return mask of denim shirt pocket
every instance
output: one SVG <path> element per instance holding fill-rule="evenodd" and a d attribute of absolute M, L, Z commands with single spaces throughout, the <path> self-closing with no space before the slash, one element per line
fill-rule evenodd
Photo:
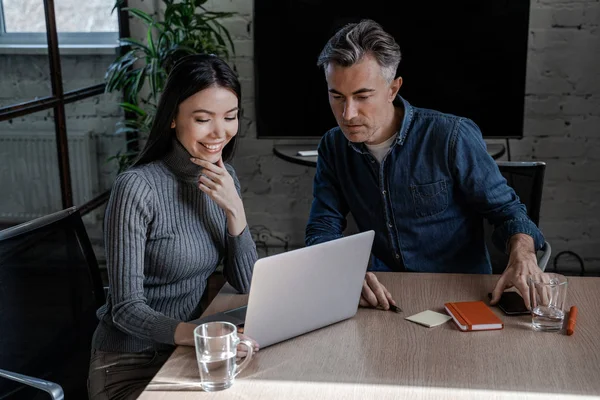
<path fill-rule="evenodd" d="M 442 180 L 433 183 L 417 185 L 413 184 L 410 186 L 415 208 L 415 212 L 418 217 L 434 216 L 435 215 L 444 212 L 448 206 L 448 197 L 447 182 Z"/>

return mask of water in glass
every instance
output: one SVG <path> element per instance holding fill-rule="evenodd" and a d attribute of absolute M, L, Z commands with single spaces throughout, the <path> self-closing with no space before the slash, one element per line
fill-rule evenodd
<path fill-rule="evenodd" d="M 549 331 L 557 331 L 561 329 L 563 324 L 564 316 L 564 311 L 553 307 L 541 306 L 537 306 L 532 311 L 532 322 L 533 326 L 536 330 Z"/>
<path fill-rule="evenodd" d="M 223 353 L 213 353 L 205 355 L 198 358 L 198 364 L 202 382 L 203 389 L 207 391 L 216 391 L 229 388 L 232 384 L 235 376 L 236 366 L 236 352 L 225 352 Z"/>

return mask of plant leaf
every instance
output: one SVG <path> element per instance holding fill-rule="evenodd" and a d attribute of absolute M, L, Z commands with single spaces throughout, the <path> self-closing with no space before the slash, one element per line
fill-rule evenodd
<path fill-rule="evenodd" d="M 145 79 L 145 72 L 143 68 L 139 68 L 134 82 L 132 86 L 132 95 L 135 95 L 136 98 L 142 87 Z"/>
<path fill-rule="evenodd" d="M 156 59 L 152 59 L 149 66 L 150 70 L 150 78 L 149 83 L 150 85 L 151 95 L 153 99 L 156 99 L 159 89 L 157 86 L 157 61 Z"/>
<path fill-rule="evenodd" d="M 152 25 L 154 22 L 153 18 L 148 14 L 141 10 L 136 8 L 127 7 L 122 9 L 126 11 L 135 16 L 143 21 L 147 24 Z"/>
<path fill-rule="evenodd" d="M 111 16 L 113 12 L 123 6 L 125 2 L 124 0 L 116 0 L 115 4 L 111 10 Z"/>
<path fill-rule="evenodd" d="M 131 103 L 125 102 L 123 102 L 118 105 L 126 111 L 134 113 L 142 117 L 146 115 L 146 111 L 145 111 L 139 107 Z"/>
<path fill-rule="evenodd" d="M 121 38 L 119 41 L 122 46 L 129 46 L 136 47 L 141 49 L 146 53 L 151 53 L 149 48 L 141 42 L 133 38 Z"/>
<path fill-rule="evenodd" d="M 154 58 L 156 57 L 156 51 L 152 34 L 152 29 L 150 26 L 147 31 L 147 39 L 150 56 Z"/>

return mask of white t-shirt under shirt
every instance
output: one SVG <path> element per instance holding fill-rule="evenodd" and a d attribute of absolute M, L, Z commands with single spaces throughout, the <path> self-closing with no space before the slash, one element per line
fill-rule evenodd
<path fill-rule="evenodd" d="M 397 136 L 397 132 L 388 139 L 381 143 L 376 145 L 369 145 L 365 143 L 365 145 L 369 151 L 377 160 L 380 164 L 383 159 L 387 153 Z"/>

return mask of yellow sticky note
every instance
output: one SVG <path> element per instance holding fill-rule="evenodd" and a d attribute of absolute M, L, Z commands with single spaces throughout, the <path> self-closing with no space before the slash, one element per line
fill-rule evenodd
<path fill-rule="evenodd" d="M 433 327 L 444 323 L 451 319 L 451 317 L 447 315 L 436 312 L 429 310 L 421 312 L 405 318 L 405 319 L 427 327 Z"/>

